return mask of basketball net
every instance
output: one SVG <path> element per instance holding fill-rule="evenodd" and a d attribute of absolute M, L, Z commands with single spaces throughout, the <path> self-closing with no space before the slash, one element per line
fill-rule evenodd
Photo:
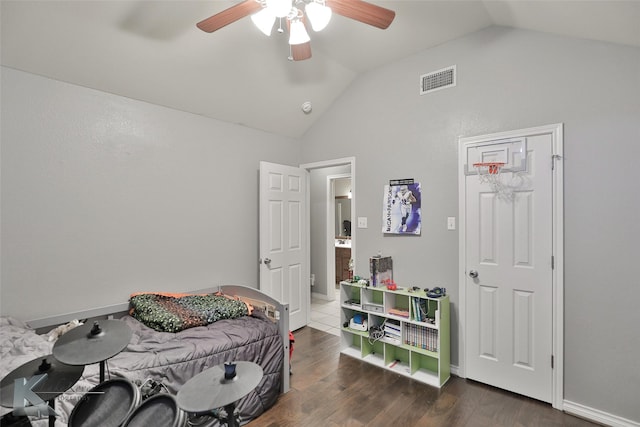
<path fill-rule="evenodd" d="M 501 171 L 505 164 L 504 162 L 480 162 L 478 163 L 473 163 L 473 167 L 475 168 L 478 175 L 479 181 L 482 184 L 487 184 L 491 185 L 495 192 L 502 196 L 511 196 L 512 192 L 509 187 L 504 184 L 500 179 Z"/>

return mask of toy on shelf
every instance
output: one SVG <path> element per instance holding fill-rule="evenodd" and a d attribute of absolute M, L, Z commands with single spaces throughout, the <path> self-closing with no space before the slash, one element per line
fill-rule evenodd
<path fill-rule="evenodd" d="M 384 286 L 389 290 L 396 290 L 398 289 L 397 285 L 393 279 L 385 279 L 387 280 L 383 280 L 381 284 Z"/>

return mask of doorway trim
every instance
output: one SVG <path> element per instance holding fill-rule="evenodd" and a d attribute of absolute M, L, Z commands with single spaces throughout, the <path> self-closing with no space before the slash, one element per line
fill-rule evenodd
<path fill-rule="evenodd" d="M 308 171 L 330 167 L 349 165 L 351 172 L 351 186 L 352 190 L 351 209 L 351 219 L 353 225 L 356 209 L 356 199 L 357 195 L 356 176 L 356 162 L 355 157 L 347 157 L 330 160 L 322 161 L 311 163 L 301 164 L 299 167 Z M 306 203 L 307 219 L 306 217 L 307 224 L 310 224 L 310 180 L 307 180 L 307 196 Z M 356 230 L 352 226 L 351 246 L 352 256 L 355 265 L 356 253 Z M 311 266 L 310 253 L 311 238 L 310 235 L 310 227 L 307 227 L 307 237 L 306 241 L 307 247 L 307 261 L 309 266 Z M 333 287 L 327 287 L 327 299 L 334 299 L 333 293 L 329 294 L 333 289 Z M 328 215 L 327 211 L 324 215 Z M 327 252 L 329 249 L 327 244 L 327 246 Z"/>
<path fill-rule="evenodd" d="M 466 378 L 465 366 L 466 344 L 466 297 L 465 293 L 466 269 L 466 194 L 465 177 L 466 145 L 531 135 L 552 134 L 552 156 L 549 160 L 553 165 L 552 182 L 552 249 L 554 260 L 554 267 L 552 271 L 552 352 L 553 356 L 552 391 L 552 405 L 555 409 L 563 410 L 564 346 L 564 280 L 563 199 L 563 123 L 554 124 L 484 135 L 469 137 L 460 137 L 458 143 L 458 178 L 459 208 L 459 298 L 458 323 L 459 329 L 458 346 L 459 364 L 457 372 L 460 377 Z"/>

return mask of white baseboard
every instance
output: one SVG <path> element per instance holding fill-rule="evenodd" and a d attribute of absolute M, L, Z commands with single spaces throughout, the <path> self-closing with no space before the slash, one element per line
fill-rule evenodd
<path fill-rule="evenodd" d="M 450 365 L 450 370 L 451 374 L 460 377 L 461 375 L 459 373 L 459 367 L 456 365 Z"/>
<path fill-rule="evenodd" d="M 331 301 L 334 299 L 330 299 L 326 294 L 323 294 L 312 292 L 311 295 L 312 298 L 320 299 L 321 300 Z"/>
<path fill-rule="evenodd" d="M 640 427 L 640 422 L 630 420 L 608 413 L 570 401 L 564 400 L 563 405 L 564 412 L 582 418 L 611 427 Z"/>

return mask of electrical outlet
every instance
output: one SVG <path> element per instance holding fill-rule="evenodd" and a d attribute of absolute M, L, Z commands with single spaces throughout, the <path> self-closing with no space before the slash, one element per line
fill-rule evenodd
<path fill-rule="evenodd" d="M 367 228 L 367 217 L 358 217 L 358 228 Z"/>

